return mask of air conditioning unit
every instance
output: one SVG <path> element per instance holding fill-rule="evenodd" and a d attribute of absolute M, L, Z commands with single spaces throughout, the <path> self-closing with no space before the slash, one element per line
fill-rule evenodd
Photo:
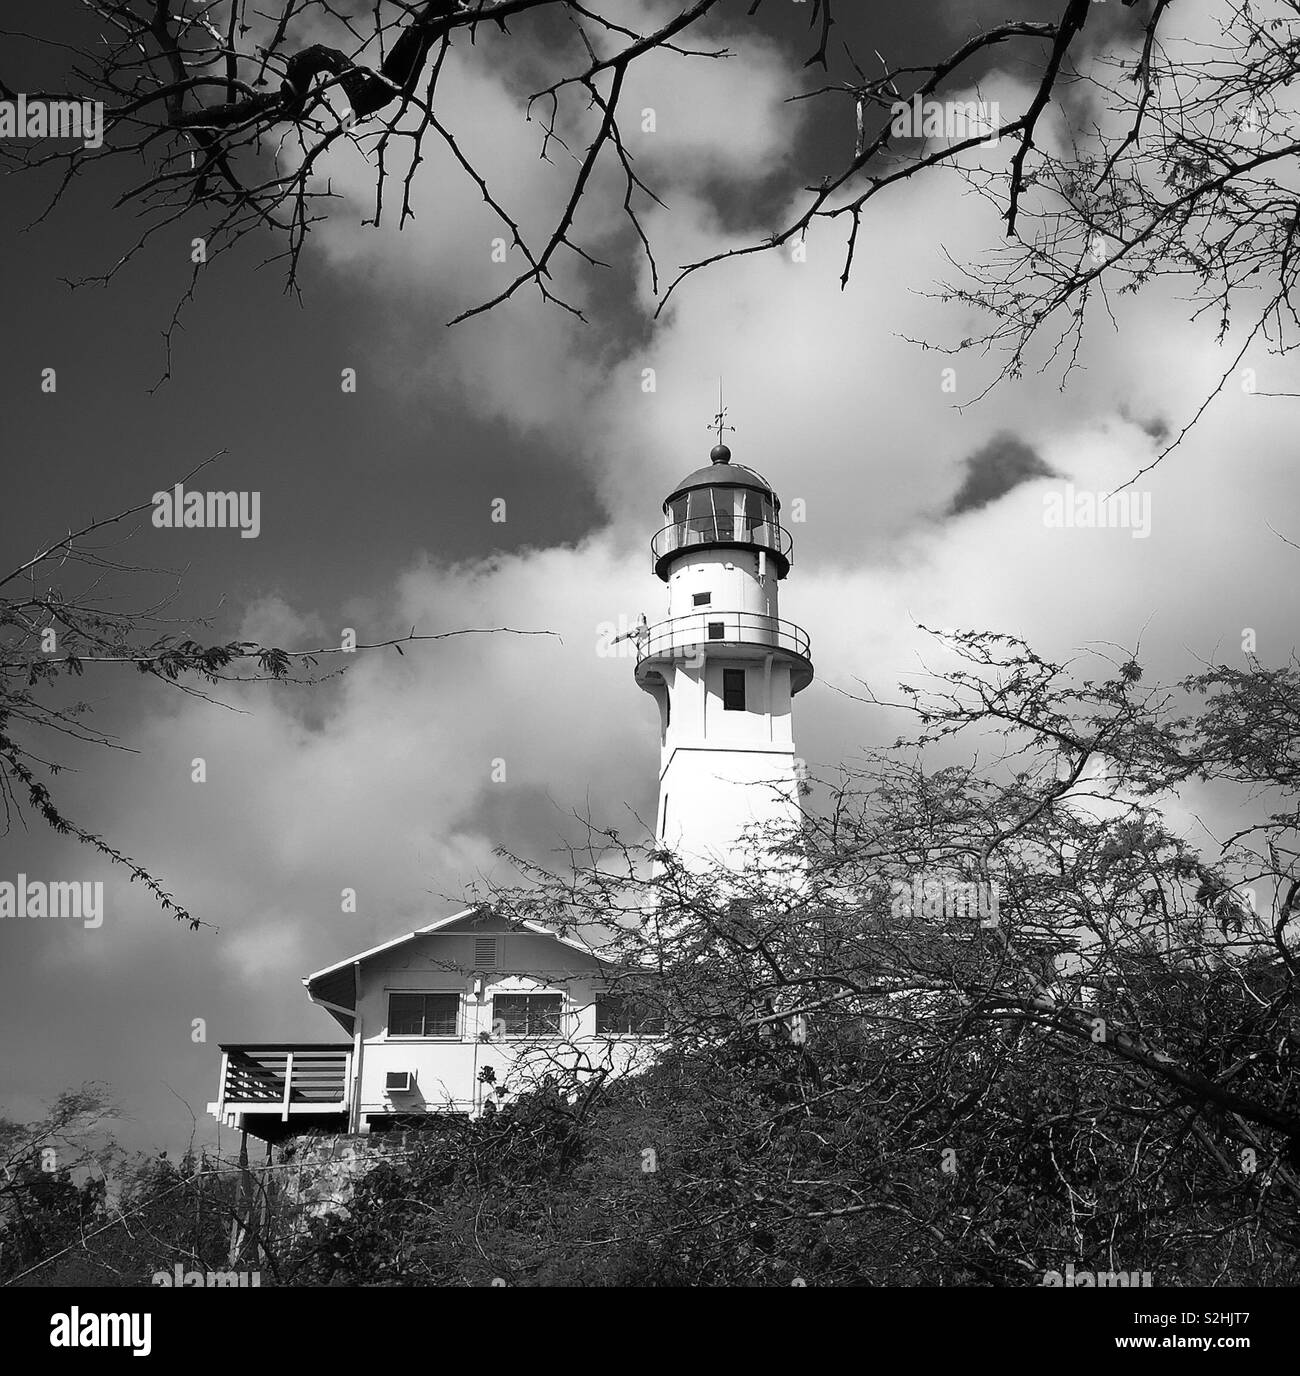
<path fill-rule="evenodd" d="M 385 1075 L 385 1093 L 390 1095 L 409 1093 L 414 1090 L 414 1074 L 411 1070 L 404 1071 L 388 1071 Z"/>

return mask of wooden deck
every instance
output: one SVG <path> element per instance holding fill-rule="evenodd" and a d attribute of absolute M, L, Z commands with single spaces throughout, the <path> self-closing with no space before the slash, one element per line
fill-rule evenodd
<path fill-rule="evenodd" d="M 297 1044 L 223 1044 L 219 1099 L 208 1107 L 220 1120 L 236 1124 L 238 1118 L 248 1115 L 273 1115 L 286 1124 L 293 1117 L 327 1117 L 347 1113 L 352 1072 L 352 1047 L 347 1044 Z"/>

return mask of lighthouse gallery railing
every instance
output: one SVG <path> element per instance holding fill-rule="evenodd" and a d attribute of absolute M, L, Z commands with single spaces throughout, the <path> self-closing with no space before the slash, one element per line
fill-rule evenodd
<path fill-rule="evenodd" d="M 737 643 L 781 648 L 810 659 L 810 642 L 807 633 L 796 624 L 759 613 L 727 611 L 702 611 L 673 618 L 653 625 L 639 639 L 638 661 L 698 645 Z"/>
<path fill-rule="evenodd" d="M 756 546 L 774 551 L 789 562 L 793 540 L 784 528 L 770 519 L 750 518 L 731 515 L 717 514 L 692 517 L 661 528 L 651 540 L 652 560 L 655 567 L 666 556 L 691 546 L 736 543 Z"/>

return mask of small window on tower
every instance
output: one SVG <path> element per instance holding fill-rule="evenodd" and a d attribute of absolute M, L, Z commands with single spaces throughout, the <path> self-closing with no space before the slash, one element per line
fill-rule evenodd
<path fill-rule="evenodd" d="M 724 710 L 737 711 L 746 711 L 746 675 L 744 669 L 723 669 L 723 702 Z"/>
<path fill-rule="evenodd" d="M 708 623 L 708 638 L 711 640 L 722 640 L 725 636 L 725 626 L 723 622 L 711 622 Z"/>
<path fill-rule="evenodd" d="M 711 592 L 705 592 L 703 593 L 695 593 L 693 596 L 693 604 L 698 607 L 703 606 L 709 606 L 711 603 Z"/>

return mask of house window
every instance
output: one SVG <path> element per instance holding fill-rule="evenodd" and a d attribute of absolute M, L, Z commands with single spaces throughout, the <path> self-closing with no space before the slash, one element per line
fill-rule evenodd
<path fill-rule="evenodd" d="M 556 1036 L 560 1035 L 563 996 L 559 994 L 497 994 L 493 1000 L 493 1027 L 496 1034 L 508 1036 Z"/>
<path fill-rule="evenodd" d="M 746 711 L 746 674 L 744 669 L 723 669 L 723 702 L 724 710 L 733 711 Z"/>
<path fill-rule="evenodd" d="M 708 638 L 711 640 L 722 640 L 725 636 L 725 624 L 720 621 L 712 621 L 708 623 Z"/>
<path fill-rule="evenodd" d="M 622 1035 L 663 1035 L 664 1021 L 662 1014 L 651 1008 L 632 994 L 607 991 L 596 995 L 596 1030 L 597 1034 Z"/>
<path fill-rule="evenodd" d="M 693 605 L 698 607 L 711 605 L 711 592 L 693 593 Z"/>
<path fill-rule="evenodd" d="M 496 938 L 492 936 L 484 937 L 479 936 L 474 938 L 474 968 L 482 970 L 493 970 L 496 965 Z"/>
<path fill-rule="evenodd" d="M 414 1036 L 455 1038 L 458 1034 L 460 995 L 456 993 L 389 993 L 388 1036 Z"/>

